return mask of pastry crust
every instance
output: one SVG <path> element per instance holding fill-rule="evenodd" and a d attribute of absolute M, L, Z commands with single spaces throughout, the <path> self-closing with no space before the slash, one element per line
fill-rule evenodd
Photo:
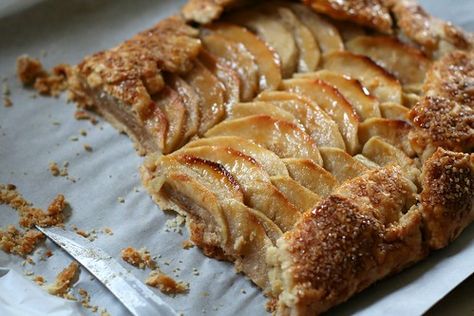
<path fill-rule="evenodd" d="M 310 211 L 305 213 L 302 219 L 292 231 L 286 233 L 268 253 L 268 261 L 273 264 L 271 273 L 274 295 L 278 296 L 277 315 L 312 315 L 321 313 L 338 303 L 342 302 L 380 278 L 399 270 L 423 257 L 426 253 L 422 243 L 421 232 L 421 214 L 416 208 L 407 209 L 414 197 L 413 184 L 404 178 L 398 168 L 388 167 L 365 174 L 348 182 Z M 389 195 L 389 199 L 384 198 Z"/>
<path fill-rule="evenodd" d="M 389 10 L 384 5 L 382 0 L 346 0 L 342 1 L 336 0 L 302 0 L 305 4 L 312 7 L 317 12 L 325 14 L 335 19 L 342 20 L 347 20 L 361 25 L 370 27 L 384 33 L 392 33 L 392 21 Z"/>
<path fill-rule="evenodd" d="M 425 236 L 429 245 L 433 249 L 437 249 L 445 247 L 452 241 L 459 236 L 463 229 L 469 225 L 474 219 L 474 154 L 466 154 L 447 151 L 440 148 L 426 161 L 423 167 L 422 182 L 422 191 L 420 195 L 420 209 L 423 216 Z"/>

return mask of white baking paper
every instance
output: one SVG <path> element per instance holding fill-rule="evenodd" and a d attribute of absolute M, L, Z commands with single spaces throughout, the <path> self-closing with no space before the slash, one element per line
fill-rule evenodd
<path fill-rule="evenodd" d="M 161 269 L 177 279 L 190 283 L 190 293 L 174 297 L 163 296 L 165 300 L 185 315 L 264 315 L 266 298 L 244 277 L 235 273 L 231 264 L 207 258 L 197 249 L 183 250 L 182 243 L 187 237 L 184 227 L 181 233 L 167 232 L 165 222 L 174 215 L 161 212 L 140 185 L 138 168 L 142 161 L 136 154 L 130 140 L 102 121 L 96 127 L 87 121 L 76 121 L 73 117 L 75 109 L 74 104 L 67 104 L 64 97 L 56 98 L 32 97 L 33 91 L 22 89 L 14 74 L 16 56 L 25 53 L 40 58 L 48 68 L 60 62 L 77 63 L 84 55 L 113 46 L 176 11 L 185 1 L 121 0 L 77 0 L 25 1 L 3 0 L 0 15 L 0 76 L 6 78 L 14 105 L 11 109 L 0 106 L 0 183 L 14 183 L 25 197 L 37 206 L 45 207 L 57 193 L 64 193 L 72 208 L 66 227 L 70 229 L 72 224 L 86 231 L 110 227 L 114 235 L 99 233 L 95 243 L 120 261 L 120 250 L 127 246 L 146 247 L 155 255 L 159 255 L 158 262 Z M 474 271 L 474 227 L 470 227 L 459 239 L 448 248 L 432 254 L 428 259 L 397 275 L 378 283 L 331 312 L 335 314 L 355 314 L 415 315 L 423 313 Z M 53 282 L 55 275 L 72 261 L 69 257 L 47 240 L 34 254 L 35 265 L 21 264 L 24 259 L 0 253 L 0 266 L 11 271 L 0 277 L 0 315 L 8 314 L 21 305 L 7 296 L 22 297 L 21 307 L 34 308 L 40 298 L 45 309 L 52 309 L 59 315 L 69 315 L 66 306 L 76 306 L 76 303 L 65 302 L 64 309 L 56 302 L 51 304 L 36 290 L 45 291 L 31 281 L 30 272 L 44 276 L 48 282 Z M 471 1 L 456 1 L 456 7 L 443 0 L 426 0 L 422 3 L 435 14 L 455 22 L 468 29 L 474 30 L 473 5 Z M 72 293 L 78 296 L 78 288 L 85 288 L 91 295 L 91 304 L 107 310 L 113 315 L 128 315 L 126 311 L 108 291 L 82 269 L 81 276 Z M 47 166 L 52 160 L 61 165 L 67 160 L 69 173 L 76 181 L 51 175 Z M 0 226 L 18 223 L 17 213 L 7 207 L 0 206 Z M 149 271 L 140 270 L 122 263 L 141 280 L 145 279 Z M 53 250 L 54 255 L 45 261 L 38 260 L 47 248 Z M 93 153 L 85 152 L 83 144 L 92 145 Z M 95 313 L 80 307 L 80 311 L 87 315 Z M 80 129 L 87 130 L 87 136 L 80 136 Z M 124 197 L 125 203 L 118 202 L 118 197 Z"/>

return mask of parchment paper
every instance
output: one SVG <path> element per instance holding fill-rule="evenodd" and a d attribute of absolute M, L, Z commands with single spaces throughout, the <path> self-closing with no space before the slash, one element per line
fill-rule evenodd
<path fill-rule="evenodd" d="M 65 98 L 32 98 L 33 92 L 21 88 L 14 75 L 15 58 L 24 52 L 40 58 L 48 68 L 60 62 L 75 63 L 87 54 L 113 46 L 176 11 L 185 1 L 68 0 L 28 1 L 3 0 L 0 7 L 0 76 L 6 78 L 14 105 L 11 109 L 0 106 L 0 183 L 14 183 L 25 197 L 37 206 L 45 207 L 57 193 L 64 193 L 72 208 L 71 215 L 67 222 L 67 229 L 73 224 L 86 231 L 110 227 L 115 235 L 100 233 L 94 243 L 119 259 L 121 249 L 127 246 L 147 247 L 153 255 L 159 255 L 158 264 L 163 271 L 191 284 L 189 294 L 163 298 L 186 315 L 264 315 L 265 298 L 250 282 L 240 275 L 236 275 L 231 264 L 208 259 L 196 248 L 184 250 L 181 244 L 187 237 L 186 233 L 167 232 L 165 222 L 174 216 L 158 209 L 141 186 L 137 170 L 142 160 L 136 154 L 129 139 L 102 121 L 96 126 L 87 121 L 78 121 L 73 118 L 75 108 L 73 104 L 67 104 Z M 427 260 L 400 274 L 378 283 L 333 311 L 334 314 L 383 314 L 388 315 L 421 314 L 474 271 L 474 227 L 470 227 L 456 242 L 446 249 L 432 254 Z M 54 276 L 70 262 L 70 258 L 47 240 L 33 256 L 37 264 L 21 266 L 21 258 L 0 253 L 0 267 L 14 271 L 0 276 L 0 287 L 23 298 L 21 304 L 11 300 L 0 290 L 1 313 L 5 312 L 10 304 L 17 308 L 35 305 L 38 301 L 37 286 L 32 281 L 18 282 L 18 278 L 30 271 L 44 276 L 48 282 L 54 282 Z M 467 29 L 474 30 L 474 4 L 470 1 L 456 1 L 456 7 L 443 0 L 431 1 L 426 0 L 422 3 L 434 14 L 452 21 Z M 73 291 L 76 297 L 78 288 L 85 288 L 91 295 L 91 304 L 107 309 L 112 315 L 127 315 L 126 311 L 108 291 L 82 269 L 81 276 Z M 60 164 L 68 160 L 70 176 L 76 179 L 75 183 L 63 177 L 52 177 L 47 166 L 52 160 Z M 17 213 L 4 206 L 0 206 L 0 226 L 17 223 Z M 123 264 L 143 281 L 149 273 Z M 47 247 L 55 254 L 45 261 L 38 260 Z M 55 315 L 67 315 L 71 310 L 58 308 Z M 84 314 L 93 314 L 74 303 L 67 302 L 66 306 L 75 305 Z M 85 152 L 83 144 L 92 145 L 93 153 Z M 87 130 L 87 136 L 80 136 L 80 129 Z M 123 197 L 126 202 L 120 203 L 117 197 Z M 48 300 L 41 300 L 43 306 Z"/>

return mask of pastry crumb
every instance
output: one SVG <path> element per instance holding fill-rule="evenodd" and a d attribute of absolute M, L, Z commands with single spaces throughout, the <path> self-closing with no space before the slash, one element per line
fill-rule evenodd
<path fill-rule="evenodd" d="M 63 91 L 67 89 L 67 78 L 66 74 L 68 70 L 69 66 L 64 64 L 58 65 L 54 67 L 51 74 L 45 71 L 42 64 L 38 59 L 32 58 L 26 55 L 23 55 L 17 58 L 17 76 L 23 85 L 32 85 L 37 92 L 43 95 L 54 96 L 58 96 Z"/>
<path fill-rule="evenodd" d="M 50 162 L 49 165 L 49 169 L 52 175 L 55 176 L 55 177 L 60 175 L 60 169 L 57 163 L 55 162 Z"/>
<path fill-rule="evenodd" d="M 4 107 L 12 107 L 13 105 L 13 103 L 11 99 L 9 98 L 11 97 L 6 96 L 5 95 L 3 99 Z"/>
<path fill-rule="evenodd" d="M 182 243 L 182 248 L 186 250 L 190 249 L 194 247 L 194 244 L 189 240 L 184 240 Z"/>
<path fill-rule="evenodd" d="M 105 309 L 103 309 L 102 311 L 101 309 L 101 312 L 100 316 L 111 316 L 109 312 Z"/>
<path fill-rule="evenodd" d="M 45 237 L 42 233 L 38 231 L 33 229 L 22 232 L 12 225 L 10 225 L 4 230 L 0 229 L 0 247 L 3 251 L 7 253 L 14 254 L 24 257 L 33 252 L 33 251 L 41 241 L 43 241 Z"/>
<path fill-rule="evenodd" d="M 92 146 L 88 144 L 83 144 L 83 146 L 84 150 L 88 152 L 92 152 L 93 150 Z"/>
<path fill-rule="evenodd" d="M 60 167 L 59 166 L 56 162 L 53 161 L 49 163 L 49 168 L 51 175 L 55 176 L 55 177 L 59 176 L 64 177 L 68 177 L 69 173 L 68 172 L 68 162 L 66 162 L 64 163 L 62 168 Z"/>
<path fill-rule="evenodd" d="M 74 116 L 76 120 L 88 120 L 94 125 L 98 124 L 98 120 L 90 114 L 88 112 L 81 110 L 77 110 Z"/>
<path fill-rule="evenodd" d="M 149 286 L 157 288 L 163 293 L 169 295 L 181 294 L 185 293 L 189 291 L 189 284 L 182 282 L 178 282 L 169 276 L 157 270 L 153 270 L 149 275 L 145 282 Z"/>
<path fill-rule="evenodd" d="M 91 234 L 83 230 L 77 230 L 76 233 L 81 236 L 85 238 L 88 238 L 90 235 Z"/>
<path fill-rule="evenodd" d="M 112 235 L 114 234 L 111 228 L 109 227 L 105 227 L 104 229 L 103 227 L 103 232 L 108 235 Z"/>
<path fill-rule="evenodd" d="M 121 250 L 121 255 L 123 260 L 132 265 L 141 269 L 147 267 L 153 270 L 157 267 L 156 261 L 151 258 L 149 251 L 144 248 L 137 250 L 132 247 L 128 247 Z"/>
<path fill-rule="evenodd" d="M 122 197 L 118 197 L 117 200 L 119 203 L 125 203 L 125 199 Z"/>
<path fill-rule="evenodd" d="M 17 75 L 22 84 L 26 85 L 30 85 L 34 84 L 37 78 L 44 77 L 48 74 L 45 71 L 42 64 L 38 59 L 32 58 L 27 55 L 23 55 L 18 57 L 16 63 L 16 67 Z"/>
<path fill-rule="evenodd" d="M 87 137 L 87 131 L 83 129 L 80 129 L 79 134 L 80 132 L 80 135 L 85 137 L 86 135 Z"/>
<path fill-rule="evenodd" d="M 77 280 L 79 276 L 79 266 L 77 262 L 73 261 L 71 264 L 59 273 L 57 276 L 54 284 L 49 285 L 47 289 L 49 294 L 55 295 L 60 297 L 69 298 L 68 294 L 70 289 Z"/>
<path fill-rule="evenodd" d="M 90 302 L 90 295 L 85 289 L 81 288 L 78 291 L 79 294 L 81 298 L 80 302 L 83 307 L 90 310 L 94 313 L 98 311 L 98 306 L 96 305 L 91 305 Z"/>
<path fill-rule="evenodd" d="M 33 279 L 33 281 L 37 284 L 41 286 L 46 282 L 43 276 L 39 275 L 36 275 Z"/>

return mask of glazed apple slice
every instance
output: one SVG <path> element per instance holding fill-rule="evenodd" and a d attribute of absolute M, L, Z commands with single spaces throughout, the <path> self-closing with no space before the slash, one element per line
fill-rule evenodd
<path fill-rule="evenodd" d="M 340 184 L 345 181 L 356 177 L 370 170 L 362 163 L 345 152 L 337 148 L 323 147 L 325 148 L 321 148 L 321 153 L 323 160 L 324 164 L 324 168 L 332 174 Z"/>
<path fill-rule="evenodd" d="M 371 94 L 377 98 L 381 102 L 389 102 L 402 103 L 402 89 L 398 80 L 383 68 L 379 66 L 368 57 L 345 51 L 343 52 L 335 52 L 328 55 L 323 58 L 322 68 L 346 75 L 352 78 L 357 79 L 369 90 Z"/>
<path fill-rule="evenodd" d="M 205 137 L 220 136 L 237 136 L 251 140 L 274 152 L 281 158 L 306 158 L 311 159 L 317 164 L 321 164 L 321 158 L 315 141 L 307 134 L 295 125 L 289 122 L 280 120 L 264 115 L 256 115 L 239 119 L 229 120 L 222 122 L 211 129 L 206 133 Z"/>
<path fill-rule="evenodd" d="M 318 66 L 320 59 L 320 50 L 318 44 L 310 30 L 304 25 L 290 9 L 280 6 L 275 7 L 276 12 L 287 27 L 287 28 L 291 30 L 299 53 L 297 71 L 300 72 L 307 72 L 314 71 Z"/>
<path fill-rule="evenodd" d="M 414 160 L 407 156 L 403 151 L 396 147 L 388 143 L 378 136 L 374 136 L 367 141 L 363 148 L 362 153 L 364 156 L 370 159 L 380 165 L 385 166 L 391 164 L 396 164 L 400 166 L 404 174 L 414 183 L 418 183 L 418 179 L 421 173 Z"/>
<path fill-rule="evenodd" d="M 199 109 L 201 115 L 200 120 L 200 124 L 198 132 L 201 135 L 211 127 L 218 123 L 225 117 L 224 96 L 224 87 L 216 77 L 200 62 L 196 60 L 194 68 L 183 77 L 186 82 L 195 89 L 196 93 L 199 95 L 201 100 Z"/>
<path fill-rule="evenodd" d="M 241 44 L 235 41 L 229 40 L 220 35 L 214 33 L 212 34 L 203 34 L 201 38 L 205 49 L 219 60 L 223 62 L 237 73 L 241 82 L 240 96 L 241 100 L 246 101 L 252 99 L 259 89 L 258 76 L 258 67 L 252 54 Z"/>
<path fill-rule="evenodd" d="M 243 205 L 244 201 L 244 194 L 240 185 L 234 177 L 220 164 L 207 160 L 201 159 L 197 157 L 186 155 L 177 155 L 173 156 L 165 156 L 167 157 L 162 159 L 168 161 L 167 167 L 170 168 L 170 161 L 174 160 L 183 166 L 179 166 L 179 170 L 183 172 L 183 168 L 187 168 L 196 173 L 192 175 L 202 183 L 209 189 L 213 191 L 221 201 L 231 199 Z M 282 231 L 269 219 L 259 212 L 249 208 L 245 211 L 253 214 L 262 225 L 267 233 L 268 237 L 275 243 L 278 237 L 282 235 Z"/>
<path fill-rule="evenodd" d="M 305 130 L 304 126 L 297 120 L 293 114 L 269 102 L 259 101 L 254 101 L 252 102 L 242 103 L 238 103 L 233 106 L 230 118 L 235 119 L 255 115 L 267 115 L 280 120 L 284 120 L 292 123 Z"/>
<path fill-rule="evenodd" d="M 166 77 L 166 82 L 178 93 L 182 100 L 184 106 L 186 110 L 186 121 L 184 129 L 184 133 L 182 143 L 186 142 L 189 138 L 197 134 L 200 122 L 200 112 L 199 107 L 201 102 L 200 97 L 192 87 L 182 79 L 178 76 L 174 75 L 170 75 Z"/>
<path fill-rule="evenodd" d="M 318 79 L 307 79 L 301 78 L 299 79 L 290 79 L 282 81 L 282 89 L 292 92 L 304 95 L 316 102 L 337 124 L 340 132 L 343 138 L 348 152 L 354 155 L 359 149 L 359 142 L 357 137 L 357 133 L 359 122 L 359 117 L 352 106 L 341 94 L 337 89 Z"/>
<path fill-rule="evenodd" d="M 389 143 L 401 149 L 410 157 L 414 157 L 415 153 L 409 142 L 408 135 L 412 128 L 408 122 L 401 120 L 395 120 L 383 118 L 372 118 L 360 124 L 359 129 L 359 139 L 362 144 L 365 144 L 372 136 L 379 136 L 386 140 Z"/>
<path fill-rule="evenodd" d="M 357 160 L 370 170 L 376 169 L 380 168 L 380 165 L 379 165 L 365 156 L 361 154 L 358 154 L 352 157 Z"/>
<path fill-rule="evenodd" d="M 318 146 L 335 147 L 345 150 L 345 143 L 336 123 L 332 120 L 330 116 L 325 112 L 312 100 L 304 96 L 285 91 L 264 91 L 255 99 L 257 100 L 271 103 L 292 114 L 304 126 L 306 131 L 315 141 Z"/>
<path fill-rule="evenodd" d="M 413 90 L 421 91 L 421 86 L 425 80 L 425 76 L 430 67 L 431 63 L 429 59 L 425 56 L 423 52 L 413 47 L 403 43 L 394 37 L 382 36 L 362 36 L 353 39 L 346 44 L 347 49 L 354 53 L 364 55 L 369 57 L 379 65 L 399 79 L 403 86 L 407 86 Z"/>
<path fill-rule="evenodd" d="M 396 103 L 390 102 L 386 102 L 388 103 L 384 103 L 380 104 L 380 109 L 382 116 L 383 117 L 388 119 L 401 120 L 408 120 L 408 116 L 409 110 L 408 108 L 402 105 Z"/>
<path fill-rule="evenodd" d="M 379 103 L 375 97 L 371 96 L 369 91 L 364 87 L 362 85 L 359 80 L 334 72 L 327 70 L 321 70 L 321 71 L 310 73 L 295 74 L 295 78 L 307 78 L 320 79 L 336 88 L 347 100 L 354 108 L 362 120 L 372 117 L 380 117 L 381 115 L 379 107 Z"/>
<path fill-rule="evenodd" d="M 200 146 L 202 147 L 184 148 L 172 155 L 188 155 L 215 162 L 221 164 L 237 181 L 241 187 L 244 194 L 244 198 L 248 206 L 260 211 L 277 225 L 282 231 L 286 231 L 292 228 L 301 214 L 292 203 L 290 203 L 282 193 L 272 185 L 269 176 L 255 160 L 241 152 L 229 148 L 216 146 Z"/>
<path fill-rule="evenodd" d="M 337 180 L 327 171 L 319 165 L 308 159 L 294 158 L 287 158 L 283 160 L 291 177 L 303 186 L 315 193 L 319 196 L 324 197 L 328 196 L 337 185 Z"/>
<path fill-rule="evenodd" d="M 250 10 L 242 10 L 234 12 L 227 16 L 227 20 L 237 24 L 242 25 L 254 32 L 276 51 L 280 59 L 283 78 L 288 78 L 296 71 L 298 63 L 298 49 L 291 31 L 284 24 L 279 16 L 274 14 L 271 9 L 265 12 L 261 7 Z"/>
<path fill-rule="evenodd" d="M 240 100 L 240 88 L 241 84 L 239 76 L 236 71 L 231 68 L 223 61 L 219 61 L 206 50 L 202 50 L 199 55 L 199 59 L 206 68 L 221 82 L 224 87 L 224 98 L 226 111 L 228 112 L 231 107 Z"/>
<path fill-rule="evenodd" d="M 341 51 L 345 49 L 340 35 L 336 27 L 327 20 L 314 12 L 305 5 L 288 2 L 286 5 L 293 11 L 300 20 L 312 33 L 315 39 L 316 39 L 323 54 L 326 54 L 335 51 Z"/>
<path fill-rule="evenodd" d="M 263 147 L 258 145 L 252 141 L 240 137 L 232 136 L 216 136 L 218 137 L 203 138 L 192 141 L 184 147 L 188 148 L 206 146 L 217 146 L 231 148 L 255 159 L 270 176 L 279 176 L 288 177 L 289 175 L 285 165 L 277 155 L 271 151 L 266 149 Z"/>
<path fill-rule="evenodd" d="M 161 110 L 165 117 L 168 123 L 167 125 L 165 141 L 163 151 L 163 153 L 168 153 L 172 151 L 181 143 L 184 133 L 186 122 L 186 117 L 187 115 L 185 106 L 178 93 L 169 87 L 166 87 L 152 98 L 156 104 Z"/>
<path fill-rule="evenodd" d="M 245 28 L 231 23 L 219 22 L 221 23 L 215 23 L 206 27 L 227 39 L 242 43 L 245 47 L 254 57 L 259 70 L 259 86 L 260 90 L 273 90 L 277 89 L 281 81 L 281 73 L 280 60 L 277 54 L 259 38 Z"/>
<path fill-rule="evenodd" d="M 290 202 L 296 206 L 302 212 L 312 209 L 321 199 L 318 195 L 301 185 L 297 182 L 291 178 L 287 177 L 271 177 L 271 180 L 274 186 L 286 196 Z"/>

